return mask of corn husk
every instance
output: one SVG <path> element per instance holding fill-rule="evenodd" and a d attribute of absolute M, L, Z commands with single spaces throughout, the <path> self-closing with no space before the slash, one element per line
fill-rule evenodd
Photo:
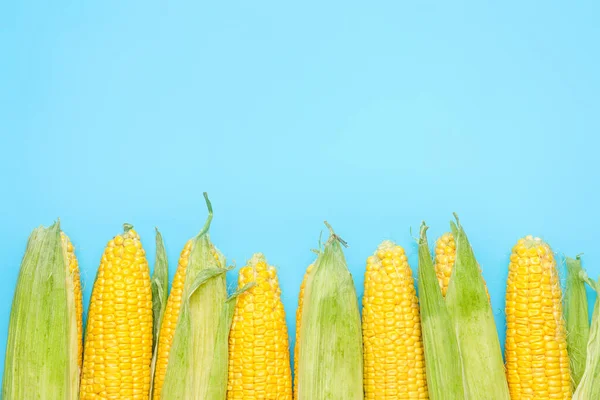
<path fill-rule="evenodd" d="M 584 372 L 572 398 L 574 400 L 583 400 L 596 399 L 600 398 L 600 294 L 600 281 L 594 281 L 589 278 L 586 273 L 582 271 L 579 275 L 581 279 L 588 283 L 597 294 L 589 334 L 589 338 L 587 343 L 586 362 Z"/>
<path fill-rule="evenodd" d="M 335 400 L 360 400 L 364 399 L 363 388 L 363 366 L 361 325 L 357 297 L 352 277 L 347 267 L 342 248 L 343 242 L 330 228 L 330 237 L 317 259 L 312 270 L 308 275 L 304 294 L 300 338 L 300 348 L 298 364 L 298 400 L 330 399 Z"/>
<path fill-rule="evenodd" d="M 581 277 L 584 272 L 581 265 L 580 257 L 578 256 L 574 259 L 566 257 L 567 277 L 565 296 L 565 317 L 567 333 L 567 349 L 570 361 L 571 373 L 574 390 L 578 386 L 585 369 L 586 361 L 587 345 L 590 332 L 587 295 L 586 296 L 585 284 Z"/>
<path fill-rule="evenodd" d="M 153 390 L 155 370 L 157 360 L 158 344 L 158 338 L 163 317 L 166 307 L 168 296 L 168 262 L 165 248 L 162 236 L 156 227 L 156 255 L 154 269 L 151 280 L 151 284 L 153 307 L 153 354 L 151 368 L 151 395 Z"/>
<path fill-rule="evenodd" d="M 426 239 L 426 226 L 422 226 L 420 244 L 419 287 L 428 390 L 431 399 L 502 400 L 510 399 L 501 350 L 493 314 L 481 272 L 465 232 L 456 217 L 456 223 L 450 223 L 456 242 L 456 258 L 445 299 L 443 297 L 435 273 Z"/>
<path fill-rule="evenodd" d="M 418 289 L 426 371 L 429 399 L 433 400 L 464 399 L 465 389 L 463 383 L 461 359 L 452 316 L 442 293 L 435 271 L 426 235 L 427 227 L 423 222 L 420 231 L 418 258 Z"/>
<path fill-rule="evenodd" d="M 446 301 L 453 317 L 462 362 L 466 396 L 469 399 L 510 399 L 502 354 L 493 313 L 483 278 L 472 248 L 462 226 L 456 216 L 456 224 L 451 223 L 451 227 L 456 238 L 456 256 L 455 267 L 451 276 Z"/>
<path fill-rule="evenodd" d="M 66 249 L 61 242 L 59 222 L 47 228 L 41 227 L 35 229 L 29 239 L 21 267 L 14 296 L 10 317 L 2 392 L 2 399 L 9 400 L 36 399 L 41 398 L 61 400 L 77 399 L 79 394 L 79 381 L 78 350 L 82 340 L 78 332 L 77 314 L 73 290 L 74 284 L 72 275 L 69 271 Z"/>
<path fill-rule="evenodd" d="M 194 238 L 187 267 L 181 307 L 170 353 L 164 382 L 161 393 L 161 400 L 224 400 L 226 396 L 227 381 L 228 351 L 227 347 L 229 328 L 233 315 L 231 309 L 235 304 L 236 294 L 228 299 L 227 295 L 225 275 L 227 270 L 224 257 L 210 241 L 209 230 L 212 219 L 212 207 L 205 192 L 209 216 L 202 231 Z"/>

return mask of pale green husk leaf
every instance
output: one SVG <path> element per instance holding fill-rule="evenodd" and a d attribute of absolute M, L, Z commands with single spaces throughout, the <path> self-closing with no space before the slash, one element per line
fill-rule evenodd
<path fill-rule="evenodd" d="M 471 400 L 509 400 L 510 396 L 504 368 L 502 354 L 492 309 L 485 288 L 485 284 L 473 251 L 465 232 L 457 219 L 457 224 L 451 223 L 456 240 L 456 259 L 445 300 L 453 320 L 461 359 L 463 380 L 465 389 L 465 398 Z"/>
<path fill-rule="evenodd" d="M 566 257 L 567 277 L 565 296 L 565 317 L 567 333 L 567 349 L 570 361 L 571 372 L 574 388 L 578 386 L 585 369 L 587 345 L 590 331 L 588 311 L 588 304 L 584 281 L 579 276 L 584 273 L 579 256 L 575 259 Z"/>
<path fill-rule="evenodd" d="M 600 282 L 590 280 L 583 271 L 580 275 L 597 293 L 589 334 L 589 339 L 587 345 L 587 350 L 585 370 L 573 396 L 572 400 L 583 400 L 596 399 L 600 398 L 600 295 L 597 294 L 600 290 Z"/>
<path fill-rule="evenodd" d="M 315 262 L 313 271 L 309 276 L 306 284 L 300 336 L 300 349 L 298 368 L 298 400 L 360 400 L 364 399 L 363 386 L 363 362 L 361 325 L 357 297 L 352 277 L 347 267 L 340 240 L 331 230 L 330 238 Z"/>
<path fill-rule="evenodd" d="M 461 360 L 453 320 L 445 301 L 436 275 L 426 235 L 427 226 L 422 222 L 419 242 L 418 285 L 421 321 L 429 400 L 463 399 L 465 391 L 463 384 Z"/>
<path fill-rule="evenodd" d="M 2 394 L 4 400 L 43 399 L 58 399 L 73 400 L 78 398 L 79 386 L 79 369 L 77 361 L 79 341 L 75 304 L 72 293 L 72 277 L 68 270 L 68 263 L 61 240 L 59 222 L 48 228 L 40 227 L 35 229 L 30 236 L 22 263 L 15 292 L 10 316 Z"/>

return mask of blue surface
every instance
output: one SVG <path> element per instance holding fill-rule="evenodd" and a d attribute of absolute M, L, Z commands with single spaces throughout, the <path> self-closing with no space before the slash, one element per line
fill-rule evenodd
<path fill-rule="evenodd" d="M 470 237 L 488 283 L 502 342 L 504 338 L 503 306 L 509 251 L 519 237 L 528 234 L 543 236 L 561 256 L 585 252 L 584 265 L 594 277 L 600 274 L 598 161 L 600 101 L 598 2 L 506 2 L 499 4 L 379 2 L 368 7 L 350 2 L 312 2 L 292 5 L 274 1 L 213 3 L 183 2 L 24 2 L 0 4 L 0 208 L 3 217 L 0 232 L 0 357 L 3 361 L 9 311 L 16 279 L 28 235 L 37 224 L 49 225 L 58 217 L 75 244 L 85 280 L 85 308 L 103 248 L 125 221 L 135 224 L 154 263 L 154 226 L 164 233 L 172 274 L 184 242 L 201 228 L 206 215 L 201 191 L 208 191 L 216 209 L 211 238 L 238 267 L 256 251 L 264 252 L 271 264 L 278 266 L 290 333 L 294 332 L 294 316 L 301 279 L 326 218 L 350 245 L 346 253 L 360 296 L 366 259 L 383 239 L 393 239 L 406 248 L 416 269 L 416 246 L 409 229 L 415 233 L 422 218 L 430 225 L 430 241 L 448 229 L 452 211 L 458 212 Z"/>

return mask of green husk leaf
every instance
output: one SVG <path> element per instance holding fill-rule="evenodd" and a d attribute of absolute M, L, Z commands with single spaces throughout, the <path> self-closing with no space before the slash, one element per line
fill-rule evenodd
<path fill-rule="evenodd" d="M 463 399 L 465 391 L 463 384 L 461 359 L 452 316 L 443 297 L 435 271 L 427 239 L 426 232 L 428 228 L 423 221 L 421 226 L 418 250 L 419 259 L 418 270 L 418 287 L 425 362 L 429 399 L 434 400 Z"/>
<path fill-rule="evenodd" d="M 342 248 L 343 241 L 330 229 L 330 237 L 314 264 L 314 268 L 307 280 L 304 297 L 304 309 L 302 317 L 300 337 L 300 353 L 298 363 L 298 400 L 334 399 L 359 400 L 364 399 L 363 388 L 363 365 L 361 325 L 357 297 L 352 277 L 348 269 Z"/>
<path fill-rule="evenodd" d="M 226 301 L 223 307 L 221 314 L 216 343 L 215 341 L 216 354 L 226 357 L 220 362 L 215 362 L 211 371 L 210 378 L 211 384 L 206 398 L 210 400 L 221 400 L 226 398 L 227 388 L 227 379 L 222 379 L 223 376 L 227 377 L 228 371 L 228 355 L 229 335 L 233 319 L 237 298 L 255 285 L 254 281 L 245 285 L 239 290 L 232 294 Z"/>
<path fill-rule="evenodd" d="M 60 227 L 58 222 L 48 228 L 40 227 L 35 229 L 30 236 L 20 270 L 10 316 L 2 394 L 4 400 L 15 400 L 45 398 L 52 399 L 77 399 L 79 394 L 78 339 L 76 314 L 73 296 L 69 296 L 72 282 L 60 235 Z"/>
<path fill-rule="evenodd" d="M 225 266 L 225 260 L 211 242 L 208 234 L 212 217 L 212 207 L 205 192 L 205 198 L 209 212 L 207 220 L 202 230 L 193 240 L 187 268 L 181 309 L 172 345 L 164 383 L 160 398 L 167 400 L 185 400 L 190 399 L 213 400 L 209 397 L 211 385 L 220 385 L 226 382 L 227 348 L 223 346 L 216 347 L 224 304 L 227 298 L 225 274 L 228 270 Z M 217 378 L 213 371 L 221 371 L 222 375 Z"/>
<path fill-rule="evenodd" d="M 578 386 L 585 369 L 586 363 L 586 353 L 590 330 L 588 315 L 588 304 L 584 281 L 580 275 L 584 273 L 579 256 L 574 259 L 566 257 L 567 277 L 565 296 L 565 317 L 567 333 L 567 349 L 570 361 L 571 372 L 574 388 Z"/>
<path fill-rule="evenodd" d="M 153 344 L 156 344 L 159 332 L 163 314 L 165 309 L 168 296 L 168 262 L 165 248 L 161 233 L 160 233 L 156 227 L 156 258 L 151 282 L 152 286 L 153 313 L 154 329 Z"/>
<path fill-rule="evenodd" d="M 579 384 L 572 398 L 574 400 L 583 400 L 596 399 L 600 398 L 600 295 L 597 294 L 600 287 L 600 281 L 590 281 L 590 285 L 597 293 L 592 319 L 587 346 L 587 353 L 585 369 Z M 583 275 L 589 280 L 586 274 L 580 274 L 583 280 Z"/>
<path fill-rule="evenodd" d="M 456 227 L 451 227 L 457 231 L 456 242 L 456 259 L 454 269 L 451 276 L 446 298 L 446 303 L 453 319 L 462 363 L 463 379 L 465 387 L 465 398 L 470 399 L 509 400 L 510 396 L 505 373 L 502 354 L 492 309 L 486 291 L 485 284 L 473 251 L 463 228 L 456 215 Z"/>

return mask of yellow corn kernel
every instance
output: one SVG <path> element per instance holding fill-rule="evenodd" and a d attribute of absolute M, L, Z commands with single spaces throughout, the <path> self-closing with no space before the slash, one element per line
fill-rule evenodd
<path fill-rule="evenodd" d="M 540 239 L 528 236 L 519 240 L 513 249 L 510 259 L 506 298 L 506 316 L 511 325 L 507 329 L 505 352 L 507 377 L 512 400 L 539 399 L 571 399 L 572 388 L 567 350 L 566 332 L 563 317 L 559 279 L 553 254 L 549 246 Z"/>
<path fill-rule="evenodd" d="M 416 294 L 412 273 L 403 248 L 390 241 L 384 241 L 373 255 L 367 259 L 362 323 L 364 351 L 364 376 L 365 400 L 417 399 L 428 399 L 425 371 L 418 300 Z"/>
<path fill-rule="evenodd" d="M 152 354 L 152 304 L 149 268 L 139 236 L 131 226 L 126 224 L 124 233 L 110 241 L 105 249 L 94 286 L 90 306 L 84 350 L 83 369 L 80 394 L 81 399 L 145 399 L 149 398 L 150 382 L 150 370 Z"/>
<path fill-rule="evenodd" d="M 263 255 L 259 253 L 254 255 L 245 267 L 239 270 L 238 288 L 243 288 L 247 283 L 256 282 L 255 286 L 239 297 L 235 309 L 229 340 L 229 378 L 227 400 L 263 399 L 268 400 L 292 400 L 292 385 L 289 354 L 289 342 L 284 309 L 280 298 L 281 292 L 275 268 L 268 265 Z"/>

